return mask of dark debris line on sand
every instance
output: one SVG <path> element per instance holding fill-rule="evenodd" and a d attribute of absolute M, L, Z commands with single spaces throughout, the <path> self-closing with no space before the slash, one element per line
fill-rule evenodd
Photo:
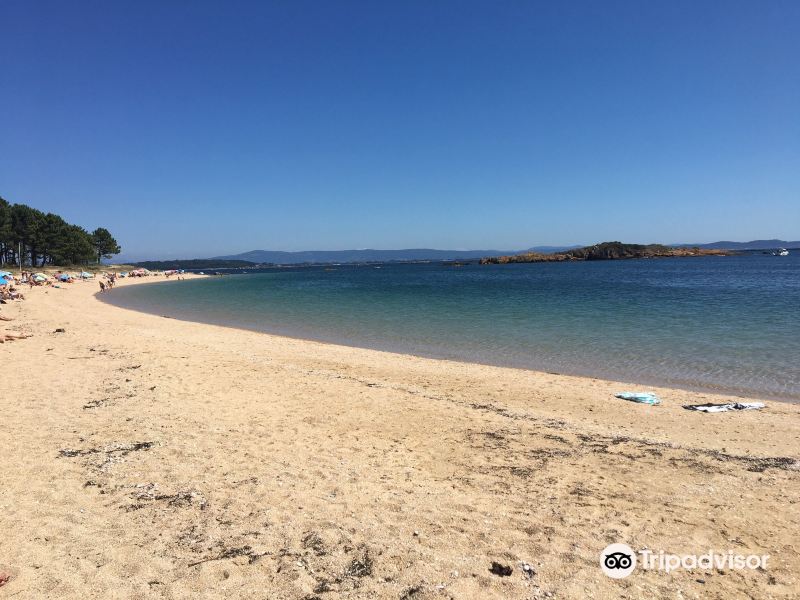
<path fill-rule="evenodd" d="M 346 577 L 355 577 L 360 578 L 372 575 L 374 563 L 368 547 L 364 547 L 360 549 L 359 556 L 354 557 L 346 569 L 344 573 Z"/>
<path fill-rule="evenodd" d="M 103 450 L 96 448 L 82 449 L 63 449 L 59 451 L 59 457 L 69 457 L 84 456 L 94 454 L 103 453 L 107 455 L 118 453 L 123 456 L 135 451 L 144 450 L 148 450 L 154 446 L 155 442 L 145 441 L 147 442 L 136 442 L 128 444 L 120 445 L 114 448 Z"/>
<path fill-rule="evenodd" d="M 149 505 L 145 502 L 154 502 L 165 501 L 167 506 L 175 508 L 186 508 L 196 505 L 200 510 L 204 510 L 208 507 L 208 502 L 204 495 L 200 492 L 192 489 L 184 490 L 180 490 L 172 494 L 164 493 L 155 493 L 156 486 L 153 484 L 149 484 L 138 491 L 132 492 L 131 497 L 138 502 L 123 507 L 126 512 L 130 512 L 144 508 Z"/>
<path fill-rule="evenodd" d="M 650 448 L 663 448 L 701 454 L 721 461 L 742 463 L 750 472 L 762 472 L 769 467 L 785 470 L 799 470 L 800 461 L 791 457 L 757 457 L 733 455 L 714 450 L 684 447 L 677 444 L 623 436 L 609 436 L 577 434 L 581 441 L 602 442 L 609 445 L 631 443 Z M 448 395 L 437 395 L 425 393 L 405 386 L 387 386 L 392 389 L 431 400 L 442 401 L 476 410 L 492 412 L 500 416 L 513 420 L 522 420 L 532 422 L 547 428 L 574 432 L 577 429 L 566 421 L 559 419 L 538 417 L 525 413 L 516 412 L 490 403 L 480 403 L 461 401 Z M 334 375 L 335 378 L 352 380 L 371 387 L 388 387 L 351 376 Z"/>
<path fill-rule="evenodd" d="M 273 554 L 271 552 L 255 553 L 250 545 L 246 545 L 241 547 L 229 548 L 224 549 L 221 553 L 216 556 L 203 559 L 188 564 L 188 567 L 194 567 L 209 562 L 234 558 L 241 556 L 248 556 L 248 564 L 252 564 L 262 557 Z"/>
<path fill-rule="evenodd" d="M 682 451 L 692 454 L 698 454 L 726 462 L 732 462 L 741 464 L 750 472 L 762 472 L 768 468 L 774 468 L 784 470 L 800 470 L 800 461 L 791 457 L 756 457 L 740 455 L 733 455 L 716 450 L 686 447 L 677 444 L 624 436 L 606 436 L 597 434 L 591 435 L 580 433 L 576 433 L 579 440 L 585 444 L 595 444 L 602 452 L 609 446 L 628 443 L 650 448 L 659 448 Z M 493 412 L 501 416 L 514 420 L 525 420 L 541 424 L 544 426 L 567 431 L 576 429 L 563 421 L 552 419 L 544 419 L 523 413 L 516 413 L 504 408 L 495 406 L 491 404 L 480 404 L 472 403 L 467 406 L 474 409 Z"/>

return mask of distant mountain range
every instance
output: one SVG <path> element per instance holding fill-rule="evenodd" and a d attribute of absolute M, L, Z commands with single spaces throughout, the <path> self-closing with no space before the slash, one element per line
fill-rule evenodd
<path fill-rule="evenodd" d="M 407 261 L 471 260 L 529 253 L 548 254 L 573 250 L 583 247 L 577 244 L 568 246 L 536 246 L 521 250 L 457 250 L 417 249 L 382 250 L 373 249 L 322 251 L 302 251 L 294 252 L 263 250 L 255 250 L 234 255 L 214 257 L 208 260 L 243 261 L 259 264 L 275 264 L 282 265 L 312 263 L 316 264 Z M 787 241 L 774 239 L 745 242 L 722 241 L 703 244 L 674 244 L 670 246 L 683 248 L 694 247 L 705 249 L 744 250 L 772 249 L 780 247 L 792 248 L 800 246 L 800 241 Z"/>
<path fill-rule="evenodd" d="M 750 250 L 767 250 L 779 248 L 796 248 L 800 247 L 800 241 L 787 241 L 774 239 L 768 240 L 756 240 L 745 242 L 722 241 L 704 244 L 674 244 L 675 247 L 698 247 L 702 249 Z"/>
<path fill-rule="evenodd" d="M 520 250 L 461 250 L 415 249 L 383 250 L 372 249 L 321 251 L 300 251 L 296 252 L 261 250 L 255 250 L 234 255 L 220 256 L 206 259 L 155 261 L 145 261 L 133 264 L 159 269 L 176 268 L 230 268 L 250 266 L 257 264 L 274 264 L 278 265 L 346 263 L 428 261 L 463 261 L 523 254 L 549 254 L 566 252 L 582 248 L 581 244 L 566 246 L 536 246 Z M 800 241 L 789 241 L 772 239 L 746 242 L 723 241 L 701 244 L 690 244 L 682 243 L 669 245 L 678 248 L 697 248 L 711 250 L 732 250 L 736 251 L 769 250 L 781 247 L 790 248 L 800 248 Z"/>
<path fill-rule="evenodd" d="M 442 260 L 471 260 L 517 253 L 522 251 L 474 250 L 401 249 L 393 250 L 362 249 L 362 250 L 314 251 L 287 252 L 283 251 L 255 250 L 235 255 L 214 257 L 214 260 L 241 260 L 255 263 L 290 264 L 315 263 L 342 263 L 375 262 Z M 542 246 L 530 250 L 544 253 L 560 251 L 574 248 L 579 246 Z"/>

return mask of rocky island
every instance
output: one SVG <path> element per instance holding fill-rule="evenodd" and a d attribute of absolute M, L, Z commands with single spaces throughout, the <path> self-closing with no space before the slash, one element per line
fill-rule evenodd
<path fill-rule="evenodd" d="M 627 244 L 616 241 L 612 241 L 561 252 L 546 254 L 530 252 L 514 255 L 482 258 L 479 264 L 497 264 L 543 262 L 579 261 L 588 260 L 606 260 L 648 258 L 677 257 L 706 256 L 711 255 L 724 256 L 732 254 L 731 251 L 719 249 L 703 249 L 696 247 L 673 247 L 657 244 Z"/>

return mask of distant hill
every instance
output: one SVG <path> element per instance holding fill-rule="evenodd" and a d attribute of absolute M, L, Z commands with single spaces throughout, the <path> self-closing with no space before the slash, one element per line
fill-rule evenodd
<path fill-rule="evenodd" d="M 363 249 L 365 250 L 309 251 L 288 252 L 282 251 L 256 250 L 235 255 L 217 257 L 211 260 L 241 260 L 256 263 L 268 263 L 285 265 L 290 264 L 319 263 L 344 263 L 443 260 L 461 260 L 478 259 L 488 256 L 500 256 L 510 252 L 491 250 L 464 250 L 409 249 L 389 250 Z"/>
<path fill-rule="evenodd" d="M 787 241 L 774 239 L 768 240 L 755 240 L 747 242 L 720 241 L 711 243 L 701 244 L 675 244 L 674 247 L 697 247 L 703 249 L 717 249 L 740 250 L 768 250 L 782 247 L 787 248 L 796 248 L 800 247 L 800 241 Z"/>
<path fill-rule="evenodd" d="M 256 265 L 271 265 L 390 262 L 427 261 L 464 261 L 511 256 L 534 255 L 548 256 L 565 254 L 585 248 L 579 245 L 567 245 L 563 246 L 536 246 L 521 250 L 441 250 L 429 248 L 388 250 L 370 249 L 303 251 L 292 252 L 268 250 L 255 250 L 233 255 L 220 256 L 207 259 L 161 261 L 143 261 L 135 264 L 146 268 L 159 269 L 203 269 L 249 267 Z M 780 247 L 793 248 L 800 247 L 800 241 L 794 242 L 779 240 L 757 240 L 749 242 L 735 242 L 725 241 L 703 244 L 672 244 L 668 248 L 699 248 L 705 250 L 751 250 L 762 249 L 767 250 Z"/>
<path fill-rule="evenodd" d="M 177 259 L 175 260 L 153 261 L 144 261 L 133 263 L 134 266 L 151 270 L 186 270 L 209 269 L 234 268 L 253 267 L 255 263 L 242 260 L 204 259 Z"/>
<path fill-rule="evenodd" d="M 523 252 L 532 252 L 546 254 L 566 251 L 580 248 L 583 246 L 577 245 L 570 245 L 568 246 L 538 246 L 532 247 L 522 251 Z"/>

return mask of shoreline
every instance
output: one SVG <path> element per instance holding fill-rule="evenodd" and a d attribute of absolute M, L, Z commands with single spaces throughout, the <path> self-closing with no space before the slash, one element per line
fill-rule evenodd
<path fill-rule="evenodd" d="M 800 405 L 800 397 L 793 395 L 784 395 L 752 390 L 747 390 L 718 386 L 706 386 L 646 377 L 637 379 L 601 374 L 596 375 L 578 370 L 573 372 L 547 370 L 530 367 L 471 359 L 463 357 L 448 357 L 434 354 L 407 352 L 386 347 L 362 345 L 339 340 L 333 341 L 266 330 L 234 324 L 223 319 L 218 320 L 196 319 L 191 316 L 177 316 L 160 314 L 157 310 L 149 310 L 127 306 L 123 303 L 114 303 L 113 294 L 105 295 L 98 292 L 94 295 L 100 301 L 120 309 L 186 322 L 216 326 L 238 331 L 242 331 L 283 338 L 349 348 L 356 348 L 395 355 L 420 358 L 432 360 L 517 370 L 545 375 L 552 375 L 600 380 L 625 386 L 652 387 L 704 394 L 720 395 L 745 400 L 765 400 Z M 136 285 L 147 285 L 170 282 L 167 280 L 151 281 L 146 279 L 136 281 Z M 213 276 L 206 275 L 198 276 L 192 278 L 208 278 Z M 170 283 L 178 284 L 177 280 Z"/>
<path fill-rule="evenodd" d="M 394 598 L 454 598 L 663 597 L 682 591 L 684 597 L 791 597 L 797 588 L 800 557 L 794 538 L 800 524 L 795 502 L 800 493 L 800 405 L 774 401 L 761 411 L 704 414 L 683 410 L 682 404 L 735 401 L 735 397 L 654 386 L 663 403 L 655 408 L 614 399 L 619 382 L 390 353 L 156 316 L 98 301 L 95 282 L 25 291 L 27 300 L 3 306 L 8 328 L 35 336 L 0 346 L 4 373 L 16 376 L 12 392 L 0 396 L 7 434 L 0 441 L 4 463 L 0 496 L 0 573 L 12 577 L 0 594 L 52 598 L 157 597 Z M 737 550 L 772 556 L 767 571 L 638 571 L 626 580 L 611 580 L 600 571 L 597 555 L 611 541 L 677 553 Z M 493 561 L 514 567 L 511 577 L 500 577 L 488 571 Z M 120 286 L 158 283 L 146 280 L 124 281 Z"/>

